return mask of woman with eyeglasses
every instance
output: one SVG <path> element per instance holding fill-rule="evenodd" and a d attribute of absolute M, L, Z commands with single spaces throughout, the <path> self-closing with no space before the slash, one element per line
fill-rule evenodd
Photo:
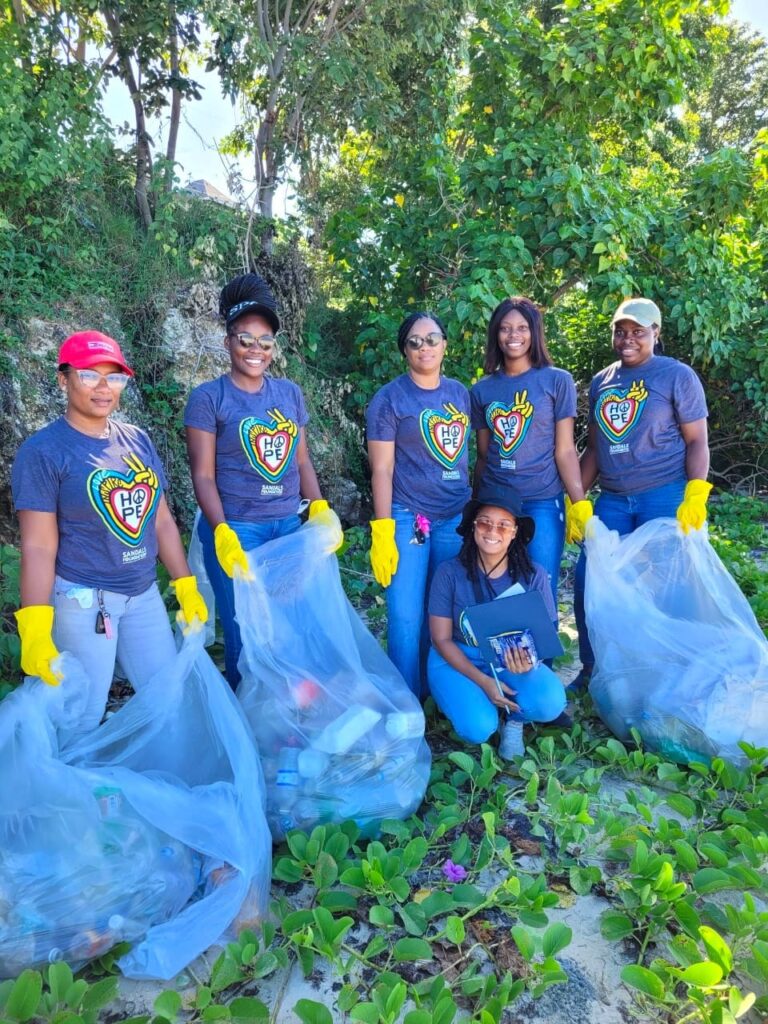
<path fill-rule="evenodd" d="M 660 308 L 650 299 L 639 297 L 626 300 L 617 307 L 612 320 L 612 344 L 618 359 L 595 375 L 590 385 L 588 442 L 581 459 L 582 482 L 587 491 L 599 477 L 600 491 L 594 511 L 605 525 L 625 536 L 652 519 L 676 516 L 684 532 L 702 527 L 706 520 L 706 502 L 712 486 L 707 480 L 710 460 L 705 392 L 694 369 L 662 353 Z M 595 661 L 584 616 L 585 556 L 583 551 L 576 566 L 574 606 L 582 668 L 570 686 L 579 691 L 588 687 Z"/>
<path fill-rule="evenodd" d="M 463 539 L 458 556 L 443 563 L 436 571 L 429 595 L 429 620 L 432 644 L 428 659 L 429 688 L 439 708 L 449 719 L 456 733 L 468 743 L 481 743 L 500 730 L 499 755 L 506 759 L 524 754 L 523 721 L 553 722 L 565 708 L 565 690 L 557 677 L 544 663 L 533 663 L 529 649 L 507 648 L 504 653 L 505 670 L 494 671 L 484 658 L 466 620 L 465 609 L 495 600 L 514 586 L 514 592 L 539 591 L 551 620 L 556 624 L 557 614 L 545 569 L 531 560 L 529 549 L 537 528 L 532 518 L 524 514 L 521 500 L 509 486 L 484 485 L 464 509 L 457 532 Z"/>
<path fill-rule="evenodd" d="M 582 539 L 584 525 L 593 512 L 591 504 L 585 497 L 574 439 L 574 421 L 576 414 L 576 388 L 570 373 L 554 366 L 546 344 L 541 311 L 532 300 L 519 296 L 505 299 L 494 309 L 488 325 L 484 377 L 471 388 L 472 426 L 477 438 L 477 459 L 475 471 L 475 489 L 484 484 L 513 487 L 522 500 L 524 514 L 535 518 L 536 530 L 531 545 L 531 558 L 546 569 L 556 607 L 558 580 L 567 527 L 569 541 Z M 572 502 L 566 524 L 564 489 Z"/>
<path fill-rule="evenodd" d="M 176 645 L 156 580 L 156 562 L 158 557 L 169 572 L 181 610 L 177 617 L 185 629 L 198 627 L 207 620 L 207 609 L 188 566 L 183 545 L 165 497 L 167 484 L 161 461 L 148 435 L 140 428 L 111 419 L 132 372 L 117 342 L 98 331 L 83 331 L 70 336 L 59 349 L 57 381 L 66 398 L 65 414 L 27 439 L 20 447 L 12 469 L 12 491 L 21 531 L 21 608 L 16 614 L 21 641 L 21 662 L 24 672 L 56 686 L 62 678 L 55 661 L 61 650 L 77 656 L 92 682 L 88 705 L 79 724 L 84 731 L 95 728 L 101 722 L 117 659 L 135 689 L 140 687 L 175 658 Z"/>
<path fill-rule="evenodd" d="M 468 473 L 469 395 L 464 385 L 441 374 L 447 344 L 445 327 L 432 312 L 414 312 L 401 323 L 397 337 L 398 348 L 406 363 L 406 372 L 382 387 L 372 399 L 367 412 L 367 439 L 372 478 L 373 506 L 371 560 L 374 577 L 386 590 L 389 656 L 417 697 L 426 694 L 426 658 L 429 647 L 425 605 L 430 583 L 438 564 L 456 555 L 460 544 L 456 531 L 462 509 L 470 493 Z"/>
<path fill-rule="evenodd" d="M 233 690 L 241 680 L 237 665 L 242 645 L 235 613 L 232 578 L 235 572 L 249 573 L 246 553 L 273 539 L 293 532 L 300 527 L 299 506 L 302 498 L 310 499 L 309 517 L 333 515 L 322 497 L 304 433 L 308 418 L 302 391 L 296 383 L 268 374 L 280 325 L 274 296 L 263 278 L 253 272 L 233 278 L 220 294 L 220 313 L 227 327 L 224 342 L 230 358 L 230 372 L 195 388 L 188 399 L 184 418 L 193 485 L 202 514 L 197 525 L 206 567 L 217 602 L 224 635 L 226 675 Z"/>

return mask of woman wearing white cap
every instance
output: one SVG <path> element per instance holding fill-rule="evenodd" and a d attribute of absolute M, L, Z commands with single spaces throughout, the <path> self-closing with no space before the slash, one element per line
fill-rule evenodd
<path fill-rule="evenodd" d="M 661 353 L 661 314 L 656 304 L 647 298 L 632 298 L 621 303 L 613 317 L 613 348 L 620 359 L 596 374 L 591 383 L 588 443 L 580 462 L 585 493 L 599 477 L 601 492 L 593 510 L 605 525 L 624 536 L 651 519 L 676 516 L 684 532 L 702 527 L 706 519 L 706 502 L 712 485 L 707 482 L 710 457 L 708 444 L 706 399 L 700 380 L 690 367 Z M 585 558 L 583 552 L 577 565 L 574 601 L 582 670 L 571 685 L 579 689 L 587 686 L 595 663 L 584 619 Z"/>
<path fill-rule="evenodd" d="M 169 571 L 181 609 L 178 618 L 186 628 L 207 621 L 207 609 L 188 566 L 182 542 L 164 495 L 167 485 L 159 457 L 147 434 L 137 427 L 110 419 L 132 373 L 116 341 L 97 331 L 83 331 L 68 337 L 58 352 L 58 383 L 67 400 L 65 414 L 27 439 L 20 448 L 12 468 L 12 491 L 21 531 L 21 607 L 16 614 L 21 641 L 21 666 L 26 673 L 54 686 L 62 679 L 54 662 L 61 650 L 78 657 L 93 683 L 89 704 L 79 724 L 84 731 L 100 724 L 117 658 L 134 687 L 141 686 L 175 657 L 176 647 L 155 576 L 158 557 Z"/>

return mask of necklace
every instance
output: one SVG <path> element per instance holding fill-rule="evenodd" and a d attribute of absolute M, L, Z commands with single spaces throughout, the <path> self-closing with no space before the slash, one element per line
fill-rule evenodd
<path fill-rule="evenodd" d="M 83 429 L 75 425 L 65 413 L 64 418 L 70 427 L 78 432 L 95 439 L 107 439 L 110 435 L 110 423 L 108 419 L 104 428 L 99 433 L 94 433 Z"/>

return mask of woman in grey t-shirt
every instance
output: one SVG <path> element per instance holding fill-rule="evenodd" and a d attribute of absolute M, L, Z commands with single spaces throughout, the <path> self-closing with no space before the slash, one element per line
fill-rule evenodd
<path fill-rule="evenodd" d="M 67 400 L 65 414 L 27 439 L 20 448 L 12 469 L 13 498 L 21 529 L 21 608 L 16 614 L 22 643 L 21 660 L 24 672 L 54 686 L 60 681 L 55 662 L 60 650 L 78 657 L 91 681 L 88 703 L 79 724 L 83 731 L 97 727 L 103 713 L 117 658 L 133 686 L 139 687 L 173 659 L 176 649 L 166 610 L 156 583 L 156 565 L 158 557 L 171 575 L 185 625 L 207 620 L 207 610 L 188 567 L 183 545 L 165 498 L 166 480 L 162 465 L 150 438 L 140 428 L 111 419 L 132 372 L 115 340 L 97 331 L 83 331 L 69 337 L 59 349 L 58 383 Z"/>
<path fill-rule="evenodd" d="M 591 383 L 588 444 L 581 458 L 582 482 L 587 491 L 599 477 L 601 493 L 595 505 L 595 514 L 609 527 L 624 536 L 654 518 L 676 516 L 683 530 L 702 527 L 706 518 L 706 500 L 712 486 L 706 481 L 710 460 L 707 429 L 707 406 L 702 384 L 692 368 L 661 353 L 661 314 L 657 305 L 647 298 L 632 298 L 620 304 L 612 319 L 612 343 L 618 360 L 596 374 Z M 574 603 L 582 669 L 571 685 L 580 690 L 587 686 L 596 660 L 588 638 L 584 612 L 585 557 L 582 551 L 576 570 Z"/>
<path fill-rule="evenodd" d="M 242 644 L 235 614 L 233 573 L 249 571 L 245 553 L 272 539 L 292 533 L 300 527 L 298 512 L 302 497 L 310 500 L 309 518 L 320 516 L 339 526 L 322 497 L 304 433 L 308 418 L 302 391 L 294 382 L 268 374 L 280 325 L 273 294 L 261 276 L 251 273 L 232 279 L 220 293 L 220 313 L 226 324 L 225 344 L 230 358 L 230 372 L 191 391 L 184 417 L 193 485 L 202 514 L 197 525 L 206 569 L 214 591 L 224 634 L 226 675 L 233 690 L 239 682 L 238 660 Z"/>

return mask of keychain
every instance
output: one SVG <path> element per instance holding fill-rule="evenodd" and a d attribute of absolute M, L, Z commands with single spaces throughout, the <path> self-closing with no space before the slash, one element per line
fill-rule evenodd
<path fill-rule="evenodd" d="M 105 605 L 102 590 L 97 590 L 97 598 L 99 609 L 96 619 L 95 633 L 105 635 L 107 639 L 112 639 L 112 633 L 111 620 L 109 612 Z"/>

